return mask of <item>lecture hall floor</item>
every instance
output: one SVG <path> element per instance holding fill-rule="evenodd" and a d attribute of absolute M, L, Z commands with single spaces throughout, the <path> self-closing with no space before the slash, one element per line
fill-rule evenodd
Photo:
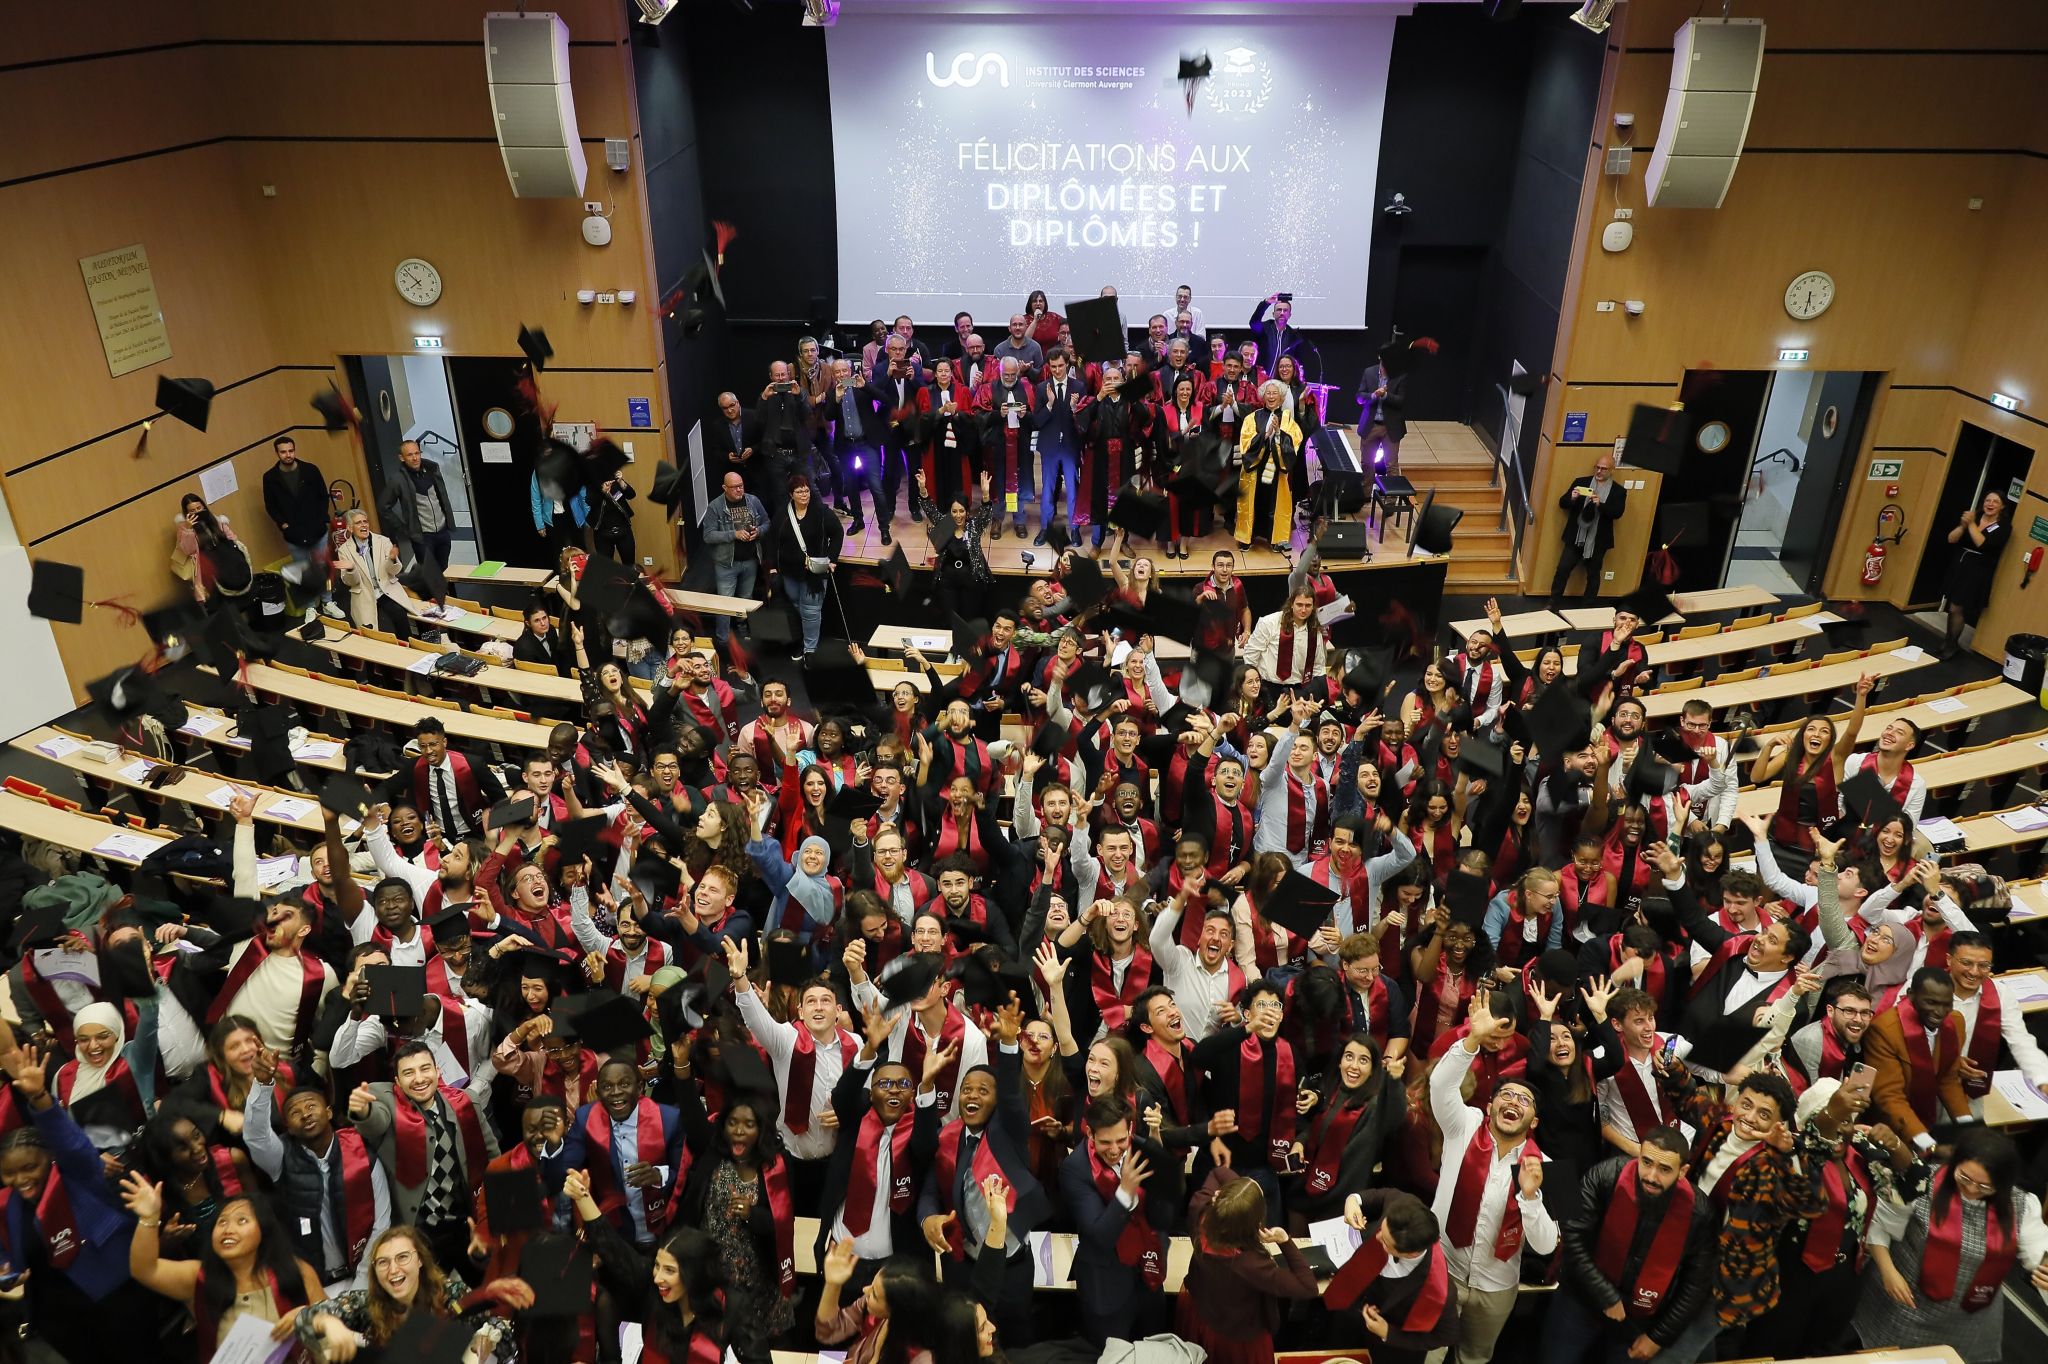
<path fill-rule="evenodd" d="M 1438 501 L 1461 509 L 1466 515 L 1455 531 L 1446 591 L 1460 593 L 1515 591 L 1511 535 L 1502 522 L 1504 491 L 1493 479 L 1494 459 L 1476 433 L 1462 423 L 1429 421 L 1412 423 L 1401 452 L 1402 470 L 1420 494 L 1434 487 Z M 999 575 L 1021 575 L 1045 569 L 1051 557 L 1045 547 L 1031 544 L 1039 525 L 1034 505 L 1027 518 L 1028 532 L 1021 540 L 1009 530 L 986 543 L 991 569 Z M 1218 533 L 1190 542 L 1187 560 L 1166 560 L 1162 546 L 1140 541 L 1132 549 L 1151 556 L 1162 577 L 1202 576 L 1214 550 L 1233 547 L 1229 534 Z M 1308 545 L 1308 525 L 1298 520 L 1288 555 L 1262 549 L 1240 556 L 1240 571 L 1252 575 L 1285 573 Z M 914 567 L 929 562 L 930 546 L 924 525 L 899 514 L 890 531 Z M 855 562 L 880 562 L 891 550 L 880 542 L 879 529 L 871 521 L 860 535 L 848 538 L 842 557 Z M 1408 519 L 1391 517 L 1382 540 L 1376 523 L 1372 551 L 1376 557 L 1399 557 L 1406 554 Z"/>

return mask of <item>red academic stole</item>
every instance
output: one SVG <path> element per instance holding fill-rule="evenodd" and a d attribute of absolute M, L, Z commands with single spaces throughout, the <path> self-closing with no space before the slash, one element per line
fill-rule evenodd
<path fill-rule="evenodd" d="M 626 1207 L 627 1197 L 624 1180 L 613 1172 L 613 1120 L 601 1104 L 592 1103 L 583 1126 L 588 1147 L 604 1155 L 586 1158 L 591 1190 L 603 1212 L 610 1214 Z M 658 1167 L 666 1162 L 665 1135 L 660 1111 L 652 1100 L 642 1096 L 636 1103 L 636 1159 L 640 1163 Z M 648 1231 L 658 1236 L 668 1225 L 668 1189 L 659 1185 L 641 1189 Z"/>
<path fill-rule="evenodd" d="M 347 1264 L 357 1265 L 368 1248 L 374 1228 L 374 1194 L 371 1170 L 372 1158 L 360 1133 L 355 1128 L 344 1127 L 334 1129 L 336 1150 L 340 1157 L 345 1219 Z"/>
<path fill-rule="evenodd" d="M 1957 1063 L 1960 1052 L 1960 1021 L 1953 1013 L 1943 1022 L 1939 1042 L 1940 1054 L 1938 1060 L 1932 1053 L 1925 1030 L 1917 1011 L 1902 990 L 1896 1005 L 1910 1068 L 1907 1086 L 1909 1102 L 1914 1112 L 1925 1125 L 1933 1126 L 1938 1112 L 1938 1075 Z"/>
<path fill-rule="evenodd" d="M 1381 1274 L 1391 1258 L 1378 1238 L 1376 1225 L 1366 1233 L 1359 1248 L 1332 1279 L 1324 1293 L 1325 1305 L 1337 1311 L 1348 1311 Z M 1435 1328 L 1449 1299 L 1448 1271 L 1444 1257 L 1434 1245 L 1426 1252 L 1431 1262 L 1421 1271 L 1422 1285 L 1400 1324 L 1400 1330 L 1414 1334 L 1427 1334 Z"/>
<path fill-rule="evenodd" d="M 1821 1057 L 1816 1078 L 1842 1078 L 1847 1062 L 1847 1057 L 1840 1040 L 1830 1022 L 1823 1018 L 1821 1030 Z"/>
<path fill-rule="evenodd" d="M 849 1231 L 857 1238 L 869 1231 L 877 1188 L 876 1184 L 883 1125 L 878 1114 L 871 1110 L 860 1121 L 841 1220 Z M 906 1113 L 888 1134 L 892 1163 L 888 1205 L 893 1214 L 908 1213 L 912 1204 L 912 1174 L 909 1154 L 913 1125 L 912 1114 Z M 913 1076 L 920 1072 L 912 1067 Z"/>
<path fill-rule="evenodd" d="M 1274 1074 L 1270 1091 L 1266 1082 L 1267 1046 L 1256 1034 L 1247 1031 L 1239 1049 L 1238 1131 L 1253 1141 L 1264 1134 L 1270 1164 L 1276 1169 L 1284 1169 L 1289 1161 L 1295 1125 L 1294 1093 L 1295 1083 L 1295 1063 L 1291 1046 L 1278 1037 L 1270 1043 Z"/>
<path fill-rule="evenodd" d="M 1496 671 L 1491 660 L 1481 660 L 1475 670 L 1468 656 L 1461 654 L 1460 660 L 1466 668 L 1467 698 L 1475 715 L 1487 709 L 1492 695 Z"/>
<path fill-rule="evenodd" d="M 1288 852 L 1318 855 L 1327 847 L 1330 834 L 1330 800 L 1327 782 L 1318 772 L 1314 777 L 1316 808 L 1313 825 L 1308 820 L 1305 785 L 1290 768 L 1284 772 L 1287 789 L 1287 814 L 1286 847 Z"/>
<path fill-rule="evenodd" d="M 623 991 L 628 958 L 624 950 L 614 941 L 605 955 L 604 984 L 613 991 Z M 650 977 L 668 964 L 667 947 L 659 940 L 651 937 L 646 940 L 644 971 Z"/>
<path fill-rule="evenodd" d="M 936 1184 L 941 1204 L 950 1208 L 957 1175 L 959 1152 L 965 1128 L 964 1120 L 955 1120 L 941 1131 L 936 1156 Z M 990 1177 L 1003 1177 L 1003 1170 L 993 1151 L 992 1129 L 985 1127 L 971 1160 L 972 1196 L 979 1197 L 981 1189 Z M 949 1255 L 956 1259 L 964 1256 L 964 1239 L 960 1220 L 956 1218 L 948 1226 L 946 1234 Z M 1004 1177 L 1006 1211 L 1014 1213 L 1016 1204 L 1016 1185 Z"/>
<path fill-rule="evenodd" d="M 1332 1191 L 1335 1187 L 1343 1156 L 1355 1127 L 1368 1110 L 1365 1104 L 1339 1106 L 1333 1103 L 1311 1127 L 1310 1140 L 1314 1150 L 1306 1177 L 1306 1190 L 1311 1196 L 1320 1197 Z"/>
<path fill-rule="evenodd" d="M 948 807 L 939 814 L 932 856 L 934 862 L 957 853 L 966 853 L 979 867 L 987 867 L 988 853 L 979 836 L 978 821 L 972 815 L 962 820 Z"/>
<path fill-rule="evenodd" d="M 1646 960 L 1641 988 L 1655 1000 L 1661 1008 L 1665 999 L 1667 976 L 1666 971 L 1667 965 L 1664 957 L 1660 951 Z M 1627 953 L 1621 933 L 1610 935 L 1608 942 L 1608 963 L 1611 972 L 1619 967 L 1626 958 Z"/>
<path fill-rule="evenodd" d="M 1151 1225 L 1145 1213 L 1141 1193 L 1138 1207 L 1130 1211 L 1115 1246 L 1118 1262 L 1123 1265 L 1140 1268 L 1147 1288 L 1157 1290 L 1163 1283 L 1165 1272 L 1165 1245 L 1163 1239 Z M 1089 1140 L 1085 1147 L 1096 1193 L 1107 1203 L 1116 1200 L 1119 1180 L 1118 1172 L 1103 1164 Z"/>
<path fill-rule="evenodd" d="M 1744 933 L 1727 938 L 1714 952 L 1693 982 L 1688 995 L 1688 1000 L 1698 997 L 1729 963 L 1745 955 L 1756 934 Z M 1794 974 L 1789 968 L 1769 990 L 1754 998 L 1758 1005 L 1774 1003 L 1788 991 L 1794 982 Z"/>
<path fill-rule="evenodd" d="M 1962 1231 L 1962 1199 L 1947 1168 L 1937 1172 L 1930 1188 L 1929 1224 L 1920 1266 L 1919 1291 L 1932 1301 L 1944 1302 L 1953 1300 L 1958 1284 Z M 1979 1312 L 1995 1301 L 2003 1282 L 2018 1259 L 2018 1242 L 2016 1230 L 2000 1222 L 1995 1210 L 1987 1207 L 1983 1258 L 1960 1303 L 1965 1312 Z M 1946 1213 L 1937 1217 L 1934 1208 L 1946 1203 Z"/>
<path fill-rule="evenodd" d="M 1488 1124 L 1482 1119 L 1467 1144 L 1457 1175 L 1453 1198 L 1444 1230 L 1450 1245 L 1465 1250 L 1473 1246 L 1478 1215 L 1497 1144 Z M 1520 1158 L 1541 1155 L 1533 1137 L 1523 1138 L 1522 1151 L 1510 1173 L 1506 1202 L 1491 1255 L 1496 1259 L 1505 1261 L 1519 1253 L 1523 1242 L 1523 1224 L 1518 1201 L 1518 1177 Z"/>
<path fill-rule="evenodd" d="M 1604 893 L 1604 882 L 1599 873 L 1595 872 L 1593 892 L 1589 895 L 1582 884 L 1575 868 L 1567 865 L 1559 874 L 1561 903 L 1566 917 L 1564 932 L 1567 939 L 1572 938 L 1585 905 L 1605 905 L 1598 897 Z"/>
<path fill-rule="evenodd" d="M 1964 1054 L 1982 1071 L 1982 1078 L 1963 1077 L 1963 1089 L 1971 1098 L 1980 1098 L 1989 1092 L 1992 1074 L 1995 1070 L 2001 1043 L 2002 1005 L 1994 980 L 1986 978 L 1979 988 L 1978 1015 Z"/>
<path fill-rule="evenodd" d="M 1533 960 L 1545 950 L 1549 934 L 1550 923 L 1557 910 L 1552 910 L 1538 917 L 1537 937 L 1532 944 L 1526 938 L 1525 927 L 1529 920 L 1520 903 L 1519 889 L 1509 891 L 1507 899 L 1508 919 L 1502 932 L 1498 950 L 1499 959 L 1503 965 L 1518 966 L 1526 959 Z"/>
<path fill-rule="evenodd" d="M 1297 631 L 1283 623 L 1277 644 L 1277 681 L 1283 682 L 1296 677 L 1293 657 Z M 1303 629 L 1307 636 L 1305 651 L 1300 677 L 1307 678 L 1316 676 L 1319 630 L 1311 623 Z"/>
<path fill-rule="evenodd" d="M 1843 1168 L 1862 1192 L 1866 1208 L 1874 1206 L 1874 1194 L 1871 1180 L 1863 1158 L 1851 1145 L 1844 1143 L 1842 1161 L 1826 1160 L 1821 1169 L 1821 1185 L 1827 1200 L 1826 1212 L 1811 1221 L 1802 1252 L 1803 1262 L 1815 1273 L 1823 1273 L 1835 1267 L 1848 1217 L 1849 1191 Z M 1859 1240 L 1855 1248 L 1855 1262 L 1859 1270 L 1863 1259 L 1863 1246 Z"/>
<path fill-rule="evenodd" d="M 1134 951 L 1125 969 L 1121 991 L 1114 987 L 1113 962 L 1107 955 L 1099 952 L 1091 953 L 1090 982 L 1091 995 L 1104 1025 L 1112 1033 L 1122 1032 L 1129 1018 L 1129 1008 L 1138 995 L 1152 984 L 1153 959 L 1148 949 L 1141 944 L 1134 944 Z"/>
<path fill-rule="evenodd" d="M 1689 1233 L 1697 1193 L 1689 1180 L 1681 1177 L 1668 1195 L 1669 1200 L 1645 1258 L 1633 1282 L 1623 1293 L 1626 1316 L 1639 1318 L 1655 1314 L 1674 1283 Z M 1624 1165 L 1601 1224 L 1594 1259 L 1599 1270 L 1619 1290 L 1624 1290 L 1622 1279 L 1642 1208 L 1636 1161 Z"/>
<path fill-rule="evenodd" d="M 259 965 L 270 956 L 270 951 L 260 938 L 253 938 L 236 963 L 208 1009 L 206 1022 L 210 1028 L 228 1013 L 233 1002 Z M 302 952 L 297 957 L 302 973 L 301 995 L 295 1018 L 294 1044 L 304 1044 L 311 1038 L 322 989 L 326 978 L 323 963 L 309 954 Z"/>
<path fill-rule="evenodd" d="M 960 1072 L 966 1019 L 958 1010 L 948 1006 L 941 1027 L 939 1040 L 941 1047 L 952 1050 L 953 1058 L 945 1067 L 935 1081 L 938 1109 L 941 1114 L 950 1111 Z M 913 1015 L 906 1024 L 900 1061 L 909 1071 L 914 1080 L 921 1077 L 927 1046 L 926 1035 Z"/>
<path fill-rule="evenodd" d="M 140 1126 L 148 1116 L 132 1073 L 125 1059 L 117 1056 L 103 1079 L 104 1089 L 119 1095 L 135 1125 Z M 57 1078 L 57 1099 L 69 1110 L 80 1062 L 74 1060 L 64 1064 L 59 1070 Z"/>
<path fill-rule="evenodd" d="M 83 1244 L 83 1238 L 76 1223 L 61 1169 L 53 1163 L 49 1169 L 43 1192 L 31 1212 L 31 1219 L 44 1238 L 52 1267 L 59 1270 L 69 1269 Z M 12 1202 L 18 1195 L 10 1190 L 0 1190 L 0 1247 L 4 1247 Z M 9 1247 L 10 1258 L 19 1259 Z"/>
<path fill-rule="evenodd" d="M 1388 989 L 1384 975 L 1375 977 L 1366 990 L 1367 1014 L 1362 1029 L 1384 1050 L 1388 1042 L 1389 1014 L 1390 1006 Z M 1345 988 L 1348 1010 L 1355 1013 L 1357 991 L 1347 984 Z"/>
<path fill-rule="evenodd" d="M 734 698 L 728 685 L 718 678 L 714 680 L 700 693 L 686 686 L 681 689 L 680 698 L 697 724 L 729 742 L 737 736 L 738 726 L 735 716 Z"/>
<path fill-rule="evenodd" d="M 1636 1140 L 1640 1142 L 1655 1128 L 1666 1125 L 1661 1093 L 1645 1084 L 1634 1062 L 1625 1053 L 1623 1063 L 1615 1074 L 1615 1084 L 1631 1122 Z"/>
<path fill-rule="evenodd" d="M 1168 1102 L 1168 1111 L 1178 1123 L 1185 1124 L 1188 1120 L 1184 1067 L 1182 1053 L 1169 1051 L 1154 1037 L 1147 1040 L 1143 1055 L 1159 1078 Z M 1232 963 L 1233 999 L 1241 987 L 1242 972 Z"/>
<path fill-rule="evenodd" d="M 775 1228 L 778 1293 L 786 1298 L 794 1292 L 796 1276 L 794 1264 L 794 1211 L 787 1159 L 779 1154 L 762 1171 L 761 1175 Z"/>
<path fill-rule="evenodd" d="M 417 1187 L 425 1181 L 427 1169 L 427 1142 L 426 1117 L 409 1096 L 393 1087 L 393 1127 L 396 1156 L 395 1168 L 399 1183 L 407 1187 Z M 450 1108 L 460 1135 L 468 1179 L 473 1199 L 481 1188 L 487 1161 L 479 1118 L 467 1094 L 444 1083 L 438 1087 L 440 1095 Z"/>
<path fill-rule="evenodd" d="M 1813 827 L 1800 820 L 1800 790 L 1811 788 L 1815 799 L 1817 822 L 1826 823 L 1835 817 L 1839 808 L 1831 761 L 1824 752 L 1816 758 L 1814 768 L 1803 782 L 1795 783 L 1787 778 L 1781 778 L 1779 805 L 1771 820 L 1770 831 L 1772 839 L 1782 844 L 1811 849 Z"/>
<path fill-rule="evenodd" d="M 380 925 L 372 931 L 370 941 L 388 956 L 396 940 L 394 935 L 387 929 Z M 422 924 L 416 924 L 417 939 L 427 959 L 432 960 L 436 955 L 431 931 Z"/>
<path fill-rule="evenodd" d="M 816 1065 L 816 1043 L 808 1029 L 800 1024 L 796 1027 L 796 1040 L 789 1064 L 783 1114 L 784 1122 L 792 1133 L 800 1135 L 809 1132 Z M 836 1035 L 843 1070 L 851 1064 L 858 1045 L 858 1038 L 841 1028 Z"/>

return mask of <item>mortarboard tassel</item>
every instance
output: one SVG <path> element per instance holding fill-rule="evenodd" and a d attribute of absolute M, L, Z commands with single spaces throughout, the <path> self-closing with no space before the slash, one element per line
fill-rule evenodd
<path fill-rule="evenodd" d="M 1435 338 L 1426 336 L 1416 338 L 1411 344 L 1410 349 L 1433 355 L 1439 353 L 1441 348 L 1440 344 Z"/>
<path fill-rule="evenodd" d="M 730 223 L 715 219 L 712 224 L 715 236 L 715 253 L 718 266 L 722 268 L 725 262 L 725 253 L 728 246 L 736 237 L 736 230 Z"/>

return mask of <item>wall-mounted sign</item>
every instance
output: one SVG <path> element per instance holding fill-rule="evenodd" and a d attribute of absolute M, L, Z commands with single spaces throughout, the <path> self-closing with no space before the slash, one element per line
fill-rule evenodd
<path fill-rule="evenodd" d="M 144 247 L 139 244 L 79 259 L 110 373 L 116 378 L 171 358 L 172 352 Z"/>
<path fill-rule="evenodd" d="M 652 427 L 651 410 L 651 399 L 647 397 L 629 397 L 627 401 L 629 416 L 629 425 L 634 428 L 644 429 Z"/>
<path fill-rule="evenodd" d="M 2032 524 L 2031 533 L 2031 538 L 2044 544 L 2048 544 L 2048 518 L 2035 517 Z"/>
<path fill-rule="evenodd" d="M 1569 442 L 1584 441 L 1588 423 L 1588 413 L 1581 411 L 1577 412 L 1567 411 L 1564 418 L 1563 440 Z"/>
<path fill-rule="evenodd" d="M 1892 459 L 1878 459 L 1871 461 L 1866 481 L 1891 481 L 1902 477 L 1903 461 Z"/>

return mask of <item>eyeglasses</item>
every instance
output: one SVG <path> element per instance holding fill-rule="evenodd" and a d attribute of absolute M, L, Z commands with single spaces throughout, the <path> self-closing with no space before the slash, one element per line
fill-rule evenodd
<path fill-rule="evenodd" d="M 1874 1010 L 1869 1008 L 1851 1008 L 1838 1005 L 1833 1005 L 1831 1010 L 1840 1017 L 1853 1020 L 1857 1019 L 1868 1020 L 1874 1018 Z"/>
<path fill-rule="evenodd" d="M 872 1083 L 875 1088 L 886 1090 L 907 1090 L 912 1088 L 912 1081 L 907 1077 L 876 1078 Z"/>
<path fill-rule="evenodd" d="M 1978 1180 L 1973 1177 L 1963 1173 L 1959 1167 L 1950 1171 L 1953 1177 L 1960 1186 L 1986 1194 L 1995 1193 L 1996 1187 L 1992 1182 Z"/>

